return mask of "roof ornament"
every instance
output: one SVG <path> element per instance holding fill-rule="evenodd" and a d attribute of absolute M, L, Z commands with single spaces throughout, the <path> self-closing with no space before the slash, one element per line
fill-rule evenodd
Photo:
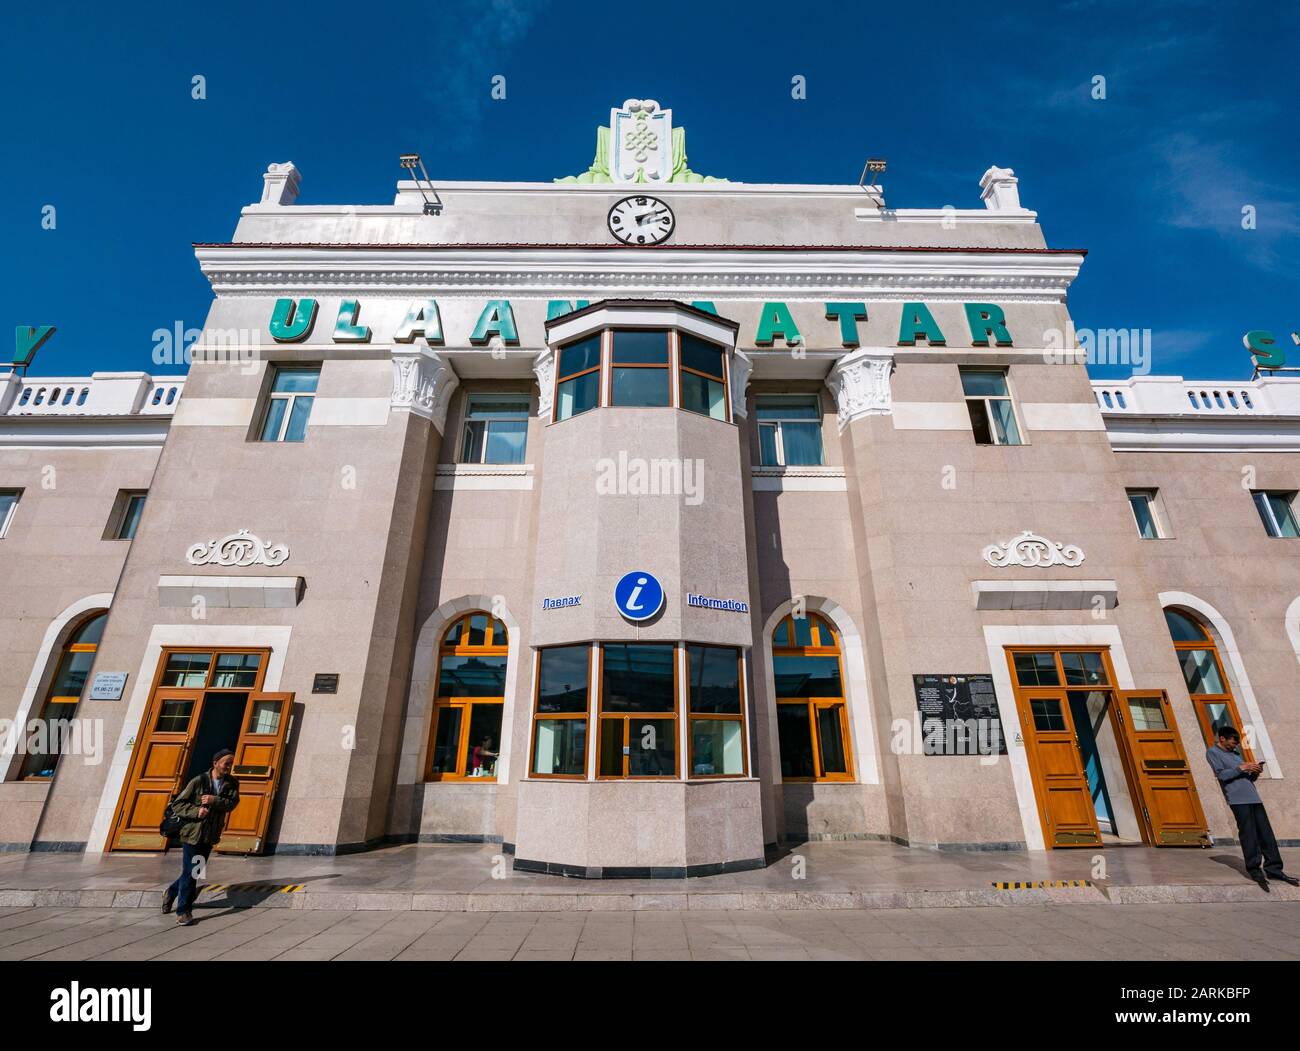
<path fill-rule="evenodd" d="M 626 183 L 643 184 L 728 182 L 728 180 L 698 174 L 688 169 L 685 145 L 685 129 L 672 127 L 672 110 L 663 108 L 653 99 L 627 99 L 621 108 L 612 108 L 609 127 L 598 127 L 596 154 L 588 170 L 576 176 L 569 176 L 553 180 L 560 184 Z"/>

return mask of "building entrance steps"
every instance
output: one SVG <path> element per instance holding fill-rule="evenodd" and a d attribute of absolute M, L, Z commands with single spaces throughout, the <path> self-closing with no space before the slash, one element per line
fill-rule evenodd
<path fill-rule="evenodd" d="M 783 910 L 947 907 L 1060 903 L 1103 904 L 1300 901 L 1300 889 L 1274 882 L 1269 895 L 1245 877 L 1239 851 L 1227 845 L 1203 850 L 1133 847 L 1047 852 L 1005 851 L 936 851 L 878 842 L 810 842 L 780 849 L 763 869 L 684 879 L 628 879 L 588 880 L 513 871 L 500 846 L 473 844 L 406 844 L 341 856 L 213 856 L 197 907 L 275 907 L 297 909 L 451 911 L 460 912 L 733 909 Z M 93 855 L 46 853 L 0 855 L 0 907 L 33 906 L 157 908 L 180 863 L 179 850 L 165 855 Z M 1300 848 L 1282 850 L 1290 871 L 1300 872 Z"/>

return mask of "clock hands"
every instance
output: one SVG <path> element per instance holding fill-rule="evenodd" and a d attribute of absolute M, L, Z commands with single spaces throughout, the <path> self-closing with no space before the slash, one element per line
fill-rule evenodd
<path fill-rule="evenodd" d="M 637 226 L 644 225 L 650 218 L 667 212 L 667 207 L 657 209 L 653 209 L 637 217 Z"/>

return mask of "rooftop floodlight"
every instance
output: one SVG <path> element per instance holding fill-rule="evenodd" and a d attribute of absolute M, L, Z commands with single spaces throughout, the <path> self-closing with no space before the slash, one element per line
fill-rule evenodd
<path fill-rule="evenodd" d="M 873 157 L 867 160 L 859 180 L 859 186 L 865 189 L 879 189 L 876 176 L 886 171 L 886 159 Z M 868 183 L 869 172 L 872 177 Z"/>
<path fill-rule="evenodd" d="M 431 183 L 426 169 L 418 153 L 404 153 L 399 155 L 399 165 L 408 171 L 424 199 L 423 208 L 423 215 L 440 216 L 443 207 L 442 203 Z M 420 174 L 416 174 L 415 170 L 418 166 Z"/>

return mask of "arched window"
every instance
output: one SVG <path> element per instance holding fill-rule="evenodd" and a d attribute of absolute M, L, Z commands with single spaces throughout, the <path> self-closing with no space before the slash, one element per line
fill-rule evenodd
<path fill-rule="evenodd" d="M 46 779 L 53 777 L 63 745 L 67 743 L 71 721 L 87 682 L 107 617 L 107 610 L 88 615 L 74 628 L 63 647 L 43 705 L 35 721 L 41 725 L 27 732 L 27 755 L 20 774 L 21 778 Z"/>
<path fill-rule="evenodd" d="M 1230 723 L 1244 734 L 1238 711 L 1214 640 L 1203 625 L 1186 612 L 1174 609 L 1165 609 L 1164 614 L 1205 741 L 1209 746 L 1217 739 L 1217 727 Z M 1243 751 L 1247 749 L 1243 737 Z"/>
<path fill-rule="evenodd" d="M 439 656 L 432 739 L 426 773 L 427 780 L 460 780 L 495 781 L 500 748 L 508 648 L 508 634 L 502 622 L 483 611 L 469 613 L 453 622 L 443 637 Z"/>
<path fill-rule="evenodd" d="M 778 624 L 773 633 L 773 662 L 781 768 L 783 781 L 852 781 L 853 770 L 838 636 L 827 621 L 814 613 L 800 619 L 789 615 Z"/>

